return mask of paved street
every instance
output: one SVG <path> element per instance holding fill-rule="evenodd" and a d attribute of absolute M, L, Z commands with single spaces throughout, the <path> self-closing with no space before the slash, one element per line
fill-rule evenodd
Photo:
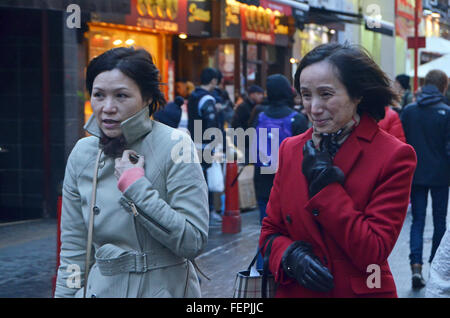
<path fill-rule="evenodd" d="M 52 291 L 52 278 L 55 272 L 56 256 L 56 221 L 42 219 L 12 224 L 0 225 L 0 297 L 38 297 L 42 298 L 51 297 Z M 247 267 L 255 253 L 259 236 L 258 212 L 256 210 L 242 213 L 242 231 L 237 234 L 223 234 L 220 227 L 210 228 L 209 242 L 204 252 L 196 259 L 200 268 L 212 279 L 209 281 L 202 277 L 202 291 L 203 297 L 214 298 L 222 297 L 226 298 L 232 297 L 235 274 L 239 270 L 243 270 Z M 391 267 L 397 286 L 399 298 L 415 298 L 424 296 L 424 289 L 414 292 L 411 288 L 409 262 L 408 258 L 409 250 L 409 230 L 412 218 L 408 212 L 406 221 L 397 243 L 389 259 Z M 428 258 L 431 248 L 432 226 L 431 211 L 429 205 L 424 240 L 424 261 Z M 429 264 L 424 264 L 424 278 L 428 278 Z"/>

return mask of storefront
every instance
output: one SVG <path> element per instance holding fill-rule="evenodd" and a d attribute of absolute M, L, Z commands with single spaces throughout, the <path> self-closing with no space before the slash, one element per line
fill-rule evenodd
<path fill-rule="evenodd" d="M 259 1 L 259 6 L 249 5 L 233 0 L 226 1 L 212 1 L 213 20 L 221 22 L 219 26 L 212 25 L 213 37 L 208 39 L 192 38 L 177 41 L 178 64 L 182 64 L 177 70 L 177 77 L 190 80 L 198 85 L 201 71 L 205 67 L 218 68 L 224 76 L 225 88 L 234 101 L 245 92 L 250 85 L 255 84 L 265 87 L 265 79 L 269 74 L 281 73 L 291 78 L 290 60 L 292 52 L 292 35 L 295 30 L 294 21 L 292 14 L 292 7 L 279 1 L 269 1 L 263 0 Z"/>

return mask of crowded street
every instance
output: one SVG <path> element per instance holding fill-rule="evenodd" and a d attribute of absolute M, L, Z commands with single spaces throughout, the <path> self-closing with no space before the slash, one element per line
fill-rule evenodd
<path fill-rule="evenodd" d="M 256 314 L 265 311 L 250 299 L 450 298 L 450 217 L 448 211 L 450 188 L 450 0 L 0 0 L 0 225 L 0 298 L 61 298 L 244 299 L 224 305 L 191 302 L 180 308 L 187 313 L 241 313 Z"/>

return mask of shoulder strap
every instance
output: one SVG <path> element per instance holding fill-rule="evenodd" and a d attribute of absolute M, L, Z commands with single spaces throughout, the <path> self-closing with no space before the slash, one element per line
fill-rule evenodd
<path fill-rule="evenodd" d="M 93 180 L 92 192 L 91 196 L 89 221 L 87 241 L 86 251 L 85 270 L 84 289 L 83 294 L 83 298 L 86 298 L 86 294 L 88 283 L 88 279 L 90 268 L 91 249 L 92 245 L 93 233 L 94 211 L 93 212 L 96 201 L 96 196 L 97 182 L 99 163 L 102 152 L 102 149 L 99 149 L 96 159 Z"/>
<path fill-rule="evenodd" d="M 214 102 L 215 104 L 215 99 L 212 95 L 206 94 L 199 100 L 198 107 L 198 113 L 201 118 L 202 114 L 202 110 L 204 103 L 210 100 Z"/>

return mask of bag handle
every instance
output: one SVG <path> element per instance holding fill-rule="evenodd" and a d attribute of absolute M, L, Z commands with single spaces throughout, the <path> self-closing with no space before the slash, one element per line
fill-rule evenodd
<path fill-rule="evenodd" d="M 269 271 L 269 259 L 271 251 L 272 244 L 275 238 L 276 238 L 282 235 L 280 234 L 274 234 L 269 237 L 271 239 L 270 240 L 267 246 L 266 252 L 264 256 L 263 263 L 263 273 L 262 280 L 261 297 L 263 298 L 267 298 L 267 278 Z"/>
<path fill-rule="evenodd" d="M 281 236 L 281 234 L 273 234 L 266 238 L 266 239 L 264 243 L 258 250 L 247 269 L 249 272 L 251 269 L 251 267 L 253 267 L 257 259 L 259 254 L 261 253 L 263 249 L 266 245 L 269 240 L 272 240 L 279 236 Z M 270 254 L 270 249 L 268 251 Z M 270 245 L 271 247 L 271 242 Z M 267 255 L 267 250 L 266 253 Z"/>
<path fill-rule="evenodd" d="M 98 152 L 95 165 L 93 180 L 92 194 L 91 196 L 89 221 L 87 241 L 86 251 L 85 270 L 84 285 L 83 298 L 86 298 L 87 287 L 88 279 L 90 268 L 89 269 L 91 255 L 91 251 L 93 236 L 94 211 L 94 207 L 96 202 L 96 197 L 97 181 L 99 165 L 100 158 L 102 153 L 102 148 Z"/>

